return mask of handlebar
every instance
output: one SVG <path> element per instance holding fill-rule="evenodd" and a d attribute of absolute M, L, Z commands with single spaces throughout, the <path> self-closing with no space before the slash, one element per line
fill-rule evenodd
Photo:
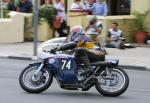
<path fill-rule="evenodd" d="M 52 54 L 56 54 L 56 51 L 58 51 L 58 48 L 56 47 L 48 51 L 44 50 L 42 51 L 44 52 Z"/>

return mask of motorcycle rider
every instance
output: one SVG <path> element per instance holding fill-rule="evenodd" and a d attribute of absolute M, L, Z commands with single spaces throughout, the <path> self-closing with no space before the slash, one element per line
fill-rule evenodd
<path fill-rule="evenodd" d="M 56 50 L 63 51 L 76 48 L 75 52 L 75 56 L 76 60 L 85 65 L 85 72 L 80 75 L 92 74 L 92 72 L 93 72 L 91 67 L 90 62 L 99 61 L 104 61 L 105 59 L 105 52 L 98 47 L 99 48 L 94 48 L 95 46 L 94 42 L 87 37 L 84 32 L 84 30 L 82 26 L 74 26 L 70 31 L 70 33 L 67 39 L 68 43 L 67 43 L 64 45 L 61 46 Z"/>

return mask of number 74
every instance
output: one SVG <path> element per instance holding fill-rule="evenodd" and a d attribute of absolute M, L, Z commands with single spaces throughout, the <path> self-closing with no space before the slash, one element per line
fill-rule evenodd
<path fill-rule="evenodd" d="M 71 67 L 71 63 L 70 59 L 67 63 L 67 60 L 62 60 L 62 64 L 63 62 L 61 69 L 64 70 L 64 68 L 67 68 L 69 71 Z"/>

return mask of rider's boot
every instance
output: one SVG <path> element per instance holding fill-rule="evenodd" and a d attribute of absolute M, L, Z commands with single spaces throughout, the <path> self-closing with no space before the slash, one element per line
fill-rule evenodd
<path fill-rule="evenodd" d="M 79 61 L 83 61 L 81 62 L 85 65 L 85 69 L 84 72 L 80 74 L 80 76 L 89 75 L 93 74 L 93 70 L 90 64 L 90 62 L 88 56 L 84 55 L 86 56 L 83 56 L 79 58 L 81 60 Z"/>

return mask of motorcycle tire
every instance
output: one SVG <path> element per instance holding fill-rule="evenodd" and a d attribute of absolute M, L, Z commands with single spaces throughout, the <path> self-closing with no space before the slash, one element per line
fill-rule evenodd
<path fill-rule="evenodd" d="M 124 70 L 117 67 L 114 68 L 109 70 L 114 71 L 120 72 L 123 76 L 124 78 L 124 83 L 122 87 L 118 90 L 113 92 L 109 91 L 103 89 L 101 83 L 99 83 L 99 82 L 95 84 L 95 86 L 96 88 L 99 93 L 105 96 L 112 97 L 116 97 L 124 93 L 127 89 L 129 85 L 129 78 L 127 74 Z M 104 70 L 106 69 L 102 70 L 100 74 L 105 71 L 107 70 Z"/>
<path fill-rule="evenodd" d="M 38 88 L 32 88 L 26 85 L 23 79 L 24 79 L 24 77 L 25 73 L 31 69 L 32 68 L 36 69 L 34 67 L 38 66 L 36 65 L 30 65 L 24 69 L 21 73 L 19 77 L 19 83 L 22 89 L 29 93 L 40 93 L 48 89 L 52 83 L 53 79 L 53 77 L 49 68 L 46 68 L 46 67 L 42 69 L 43 71 L 47 72 L 48 76 L 47 82 L 42 86 Z"/>

